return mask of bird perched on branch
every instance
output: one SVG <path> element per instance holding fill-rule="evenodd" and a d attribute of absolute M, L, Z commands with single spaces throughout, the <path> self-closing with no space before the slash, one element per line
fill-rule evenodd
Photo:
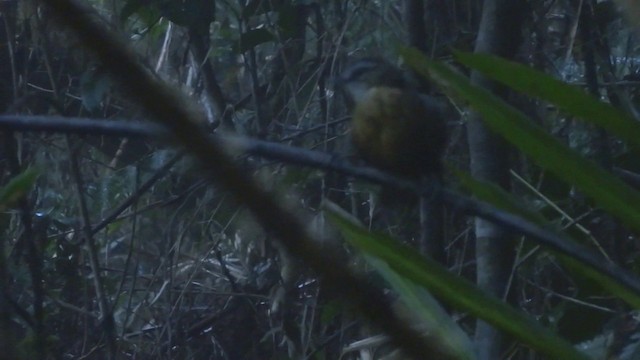
<path fill-rule="evenodd" d="M 425 175 L 438 174 L 442 171 L 441 160 L 447 140 L 444 106 L 432 97 L 421 94 L 408 82 L 401 70 L 381 59 L 373 58 L 363 58 L 349 65 L 337 79 L 337 85 L 345 94 L 348 106 L 352 112 L 352 140 L 358 155 L 374 166 L 401 176 L 418 179 Z"/>
<path fill-rule="evenodd" d="M 337 87 L 344 92 L 348 106 L 352 112 L 352 138 L 355 149 L 362 158 L 374 166 L 397 175 L 435 185 L 441 183 L 442 173 L 442 158 L 447 139 L 445 116 L 445 105 L 434 98 L 420 93 L 408 82 L 401 70 L 383 60 L 375 58 L 364 58 L 348 66 L 337 79 Z M 420 198 L 420 225 L 421 231 L 419 249 L 424 254 L 428 254 L 442 263 L 446 263 L 443 242 L 443 210 L 439 195 L 438 186 L 433 186 L 434 196 Z M 406 198 L 406 194 L 396 193 L 395 200 Z"/>

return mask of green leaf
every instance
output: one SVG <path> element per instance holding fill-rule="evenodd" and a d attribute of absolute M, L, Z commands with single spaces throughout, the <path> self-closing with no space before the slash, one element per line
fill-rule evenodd
<path fill-rule="evenodd" d="M 461 63 L 484 74 L 485 76 L 504 84 L 522 93 L 548 101 L 564 111 L 601 127 L 632 144 L 640 145 L 640 124 L 624 112 L 590 95 L 580 88 L 563 82 L 533 68 L 497 57 L 485 54 L 476 54 L 461 52 L 456 52 L 455 57 Z"/>
<path fill-rule="evenodd" d="M 403 307 L 396 306 L 397 312 L 420 330 L 424 330 L 432 341 L 436 342 L 449 354 L 458 359 L 476 359 L 474 348 L 469 338 L 464 332 L 451 318 L 430 293 L 424 289 L 407 280 L 394 271 L 384 262 L 372 256 L 365 256 L 367 261 L 392 287 L 399 294 Z"/>
<path fill-rule="evenodd" d="M 40 172 L 32 168 L 29 168 L 9 181 L 9 183 L 0 189 L 0 207 L 6 208 L 12 206 L 27 193 L 29 192 L 34 185 Z"/>
<path fill-rule="evenodd" d="M 554 359 L 588 359 L 585 355 L 573 348 L 571 344 L 560 338 L 550 330 L 546 329 L 525 314 L 507 305 L 498 299 L 484 293 L 468 281 L 452 274 L 431 259 L 421 257 L 414 249 L 401 245 L 395 240 L 380 234 L 370 234 L 360 227 L 353 224 L 335 211 L 330 211 L 331 217 L 342 231 L 347 241 L 361 251 L 384 262 L 395 272 L 405 279 L 409 280 L 431 292 L 439 298 L 460 310 L 465 311 L 491 324 L 497 328 L 504 331 L 532 348 Z"/>
<path fill-rule="evenodd" d="M 548 134 L 519 111 L 488 91 L 471 85 L 469 79 L 459 74 L 443 64 L 426 59 L 418 50 L 406 49 L 401 51 L 407 63 L 420 73 L 433 79 L 454 95 L 466 101 L 483 116 L 483 120 L 488 127 L 506 139 L 541 166 L 567 182 L 573 184 L 583 192 L 594 199 L 598 205 L 613 215 L 618 217 L 631 227 L 640 231 L 640 194 L 590 161 L 585 159 Z"/>

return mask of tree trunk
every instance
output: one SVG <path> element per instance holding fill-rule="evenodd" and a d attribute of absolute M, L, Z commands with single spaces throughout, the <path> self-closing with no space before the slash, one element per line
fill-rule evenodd
<path fill-rule="evenodd" d="M 475 222 L 477 268 L 477 285 L 494 296 L 504 297 L 514 258 L 514 247 L 502 229 L 484 220 L 477 218 Z M 475 53 L 491 53 L 508 58 L 513 57 L 520 43 L 520 34 L 525 5 L 523 0 L 485 0 L 475 49 Z M 505 189 L 509 189 L 509 166 L 506 145 L 503 140 L 488 130 L 484 125 L 479 114 L 473 113 L 470 117 L 467 129 L 470 154 L 471 173 L 475 178 L 497 184 Z M 475 335 L 479 359 L 499 359 L 502 347 L 501 334 L 485 322 L 478 321 Z M 472 72 L 471 79 L 474 84 L 504 96 L 504 91 L 476 72 Z"/>

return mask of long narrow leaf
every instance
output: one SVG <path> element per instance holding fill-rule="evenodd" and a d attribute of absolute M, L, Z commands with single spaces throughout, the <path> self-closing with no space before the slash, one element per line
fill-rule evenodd
<path fill-rule="evenodd" d="M 640 231 L 640 194 L 590 161 L 582 157 L 548 134 L 519 111 L 488 91 L 471 85 L 469 80 L 443 64 L 427 59 L 416 50 L 406 49 L 402 50 L 406 62 L 423 75 L 428 76 L 443 86 L 455 96 L 464 99 L 476 110 L 482 114 L 484 122 L 494 131 L 502 136 L 530 157 L 542 167 L 550 171 L 560 178 L 574 185 L 597 202 L 599 206 L 621 219 L 630 227 Z"/>
<path fill-rule="evenodd" d="M 563 82 L 551 76 L 524 65 L 494 56 L 486 54 L 476 54 L 461 52 L 456 52 L 455 57 L 461 63 L 480 72 L 486 76 L 525 94 L 545 100 L 557 106 L 568 113 L 587 121 L 591 122 L 607 130 L 630 143 L 640 145 L 640 123 L 624 112 L 590 95 L 580 88 Z"/>
<path fill-rule="evenodd" d="M 434 261 L 422 257 L 409 247 L 401 245 L 395 240 L 380 234 L 371 234 L 340 216 L 337 212 L 333 211 L 330 216 L 339 226 L 348 242 L 365 253 L 386 262 L 391 269 L 403 277 L 410 280 L 432 292 L 442 300 L 487 322 L 511 335 L 532 348 L 554 359 L 586 359 L 587 357 L 575 349 L 568 343 L 521 312 L 512 308 L 501 301 L 484 293 L 468 281 L 451 274 Z"/>
<path fill-rule="evenodd" d="M 9 207 L 14 205 L 16 201 L 29 192 L 34 185 L 40 173 L 40 172 L 32 168 L 30 168 L 11 179 L 4 187 L 0 188 L 0 207 L 3 208 Z"/>
<path fill-rule="evenodd" d="M 387 263 L 375 257 L 365 256 L 367 262 L 387 281 L 400 297 L 404 305 L 404 312 L 410 323 L 419 329 L 424 330 L 432 341 L 437 342 L 444 352 L 457 359 L 476 359 L 475 353 L 470 339 L 426 289 L 417 285 L 401 276 L 389 267 Z M 371 236 L 367 232 L 366 236 Z"/>

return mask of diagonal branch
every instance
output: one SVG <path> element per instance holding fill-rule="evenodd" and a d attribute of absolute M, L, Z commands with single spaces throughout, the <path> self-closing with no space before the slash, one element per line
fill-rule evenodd
<path fill-rule="evenodd" d="M 240 169 L 226 153 L 220 141 L 209 139 L 201 129 L 198 117 L 182 94 L 153 77 L 137 60 L 132 50 L 125 45 L 123 41 L 92 20 L 91 14 L 96 12 L 74 0 L 43 0 L 57 18 L 72 29 L 82 45 L 95 54 L 101 61 L 110 74 L 127 92 L 132 100 L 138 103 L 157 121 L 166 126 L 187 151 L 199 160 L 204 171 L 211 179 L 229 190 L 239 202 L 248 208 L 265 230 L 270 231 L 286 249 L 316 271 L 322 279 L 325 286 L 336 295 L 346 300 L 368 319 L 387 332 L 396 344 L 404 349 L 410 357 L 421 358 L 425 353 L 440 358 L 452 358 L 451 354 L 443 352 L 439 344 L 425 341 L 419 332 L 401 319 L 393 310 L 380 291 L 369 286 L 346 265 L 335 261 L 336 257 L 309 233 L 304 225 L 290 210 L 286 209 L 268 193 L 257 185 L 250 175 Z"/>
<path fill-rule="evenodd" d="M 355 165 L 338 155 L 289 146 L 277 143 L 229 135 L 216 135 L 210 139 L 222 144 L 238 153 L 263 157 L 295 165 L 312 167 L 337 172 L 379 184 L 428 196 L 432 195 L 434 191 L 441 191 L 444 202 L 457 212 L 480 217 L 502 226 L 512 232 L 525 235 L 548 248 L 578 260 L 634 292 L 640 295 L 640 280 L 635 276 L 555 231 L 544 228 L 519 216 L 509 213 L 487 203 L 475 200 L 448 189 L 437 189 L 421 186 L 414 182 L 396 177 L 371 167 Z M 171 139 L 165 127 L 150 122 L 129 122 L 121 120 L 109 120 L 82 118 L 45 117 L 9 115 L 0 117 L 0 130 L 66 132 L 97 135 L 158 138 Z"/>

